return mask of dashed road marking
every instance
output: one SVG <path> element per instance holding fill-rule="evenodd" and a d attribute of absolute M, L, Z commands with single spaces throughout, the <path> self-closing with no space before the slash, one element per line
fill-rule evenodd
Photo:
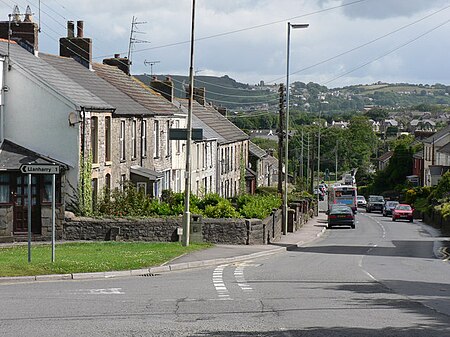
<path fill-rule="evenodd" d="M 224 268 L 228 265 L 220 265 L 215 268 L 215 269 L 213 273 L 213 283 L 216 290 L 220 299 L 230 299 L 230 297 L 228 289 L 227 289 L 223 280 L 223 272 Z"/>
<path fill-rule="evenodd" d="M 234 275 L 238 285 L 244 292 L 252 292 L 253 290 L 251 286 L 249 285 L 245 279 L 244 274 L 244 269 L 247 265 L 245 263 L 238 266 L 237 267 L 234 272 Z"/>

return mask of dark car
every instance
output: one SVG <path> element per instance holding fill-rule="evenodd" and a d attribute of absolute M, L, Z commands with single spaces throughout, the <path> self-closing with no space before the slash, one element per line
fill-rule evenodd
<path fill-rule="evenodd" d="M 398 201 L 386 201 L 386 202 L 383 208 L 383 216 L 388 216 L 392 215 L 392 213 L 396 206 L 400 204 L 399 203 Z"/>
<path fill-rule="evenodd" d="M 406 204 L 398 204 L 392 213 L 392 221 L 394 221 L 402 219 L 407 220 L 411 222 L 413 222 L 413 209 L 410 205 Z"/>
<path fill-rule="evenodd" d="M 369 213 L 375 211 L 380 211 L 382 214 L 385 201 L 383 196 L 374 195 L 370 195 L 367 202 L 366 211 Z"/>
<path fill-rule="evenodd" d="M 355 227 L 355 216 L 352 209 L 348 206 L 339 204 L 336 204 L 331 207 L 331 209 L 327 212 L 328 216 L 327 228 L 330 228 L 334 226 L 342 225 L 349 226 L 354 229 Z"/>

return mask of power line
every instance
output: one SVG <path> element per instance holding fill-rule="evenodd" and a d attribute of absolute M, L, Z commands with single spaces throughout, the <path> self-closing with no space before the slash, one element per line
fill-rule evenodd
<path fill-rule="evenodd" d="M 369 61 L 346 72 L 324 83 L 325 84 L 331 83 L 332 82 L 347 75 L 368 65 L 404 47 L 416 41 L 426 35 L 449 23 L 450 19 L 440 24 L 412 39 L 402 44 L 388 52 L 381 55 L 376 58 Z"/>
<path fill-rule="evenodd" d="M 267 23 L 248 27 L 217 34 L 203 37 L 195 39 L 195 42 L 211 39 L 224 36 L 238 33 L 242 32 L 256 29 L 289 21 L 314 15 L 333 10 L 345 7 L 364 2 L 369 0 L 358 0 L 347 3 L 335 6 L 316 11 L 309 13 L 288 18 Z M 191 43 L 187 40 L 185 41 L 177 42 L 163 45 L 136 50 L 136 52 L 140 52 L 145 51 L 159 49 L 181 45 Z M 102 58 L 111 56 L 110 55 L 101 56 L 95 58 Z"/>

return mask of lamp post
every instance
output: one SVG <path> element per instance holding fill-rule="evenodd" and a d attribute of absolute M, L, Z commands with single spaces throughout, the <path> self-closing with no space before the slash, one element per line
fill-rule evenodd
<path fill-rule="evenodd" d="M 190 224 L 190 201 L 191 179 L 191 163 L 190 159 L 192 132 L 192 112 L 193 96 L 194 74 L 193 66 L 194 62 L 194 34 L 195 12 L 195 0 L 193 0 L 192 3 L 191 43 L 190 48 L 190 59 L 189 82 L 190 82 L 189 89 L 188 114 L 187 117 L 187 130 L 186 151 L 185 196 L 185 204 L 183 217 L 182 224 L 183 231 L 182 238 L 182 246 L 189 246 Z"/>
<path fill-rule="evenodd" d="M 322 108 L 323 104 L 328 104 L 328 102 L 327 101 L 324 101 L 320 102 L 319 116 L 318 123 L 318 145 L 317 164 L 317 215 L 319 215 L 319 203 L 320 199 L 319 196 L 320 188 L 319 190 L 320 178 L 320 153 L 321 127 L 321 123 L 320 121 L 322 113 Z"/>
<path fill-rule="evenodd" d="M 288 226 L 288 191 L 287 187 L 288 177 L 288 149 L 289 127 L 289 77 L 290 55 L 290 32 L 291 28 L 295 29 L 300 28 L 307 28 L 310 24 L 291 24 L 289 21 L 287 24 L 287 58 L 286 62 L 287 66 L 286 77 L 286 118 L 285 135 L 286 139 L 285 148 L 285 168 L 284 191 L 284 198 L 283 207 L 284 219 L 283 234 L 286 235 Z"/>

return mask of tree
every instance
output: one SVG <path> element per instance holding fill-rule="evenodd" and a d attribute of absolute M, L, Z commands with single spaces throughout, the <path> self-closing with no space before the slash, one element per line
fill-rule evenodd
<path fill-rule="evenodd" d="M 389 116 L 388 112 L 384 109 L 380 108 L 371 108 L 366 114 L 369 118 L 375 121 L 381 121 L 385 119 Z"/>

